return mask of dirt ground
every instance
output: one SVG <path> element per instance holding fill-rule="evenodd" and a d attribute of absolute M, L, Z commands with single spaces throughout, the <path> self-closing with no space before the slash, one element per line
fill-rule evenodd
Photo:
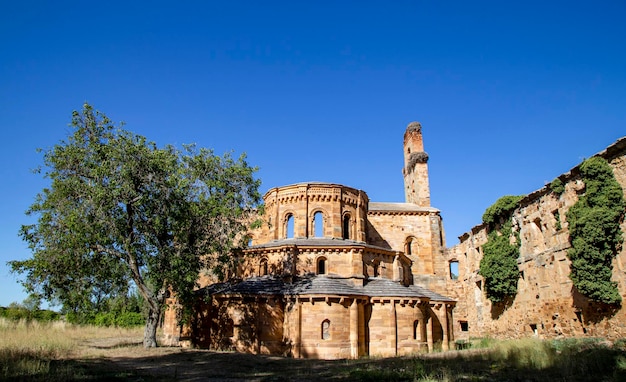
<path fill-rule="evenodd" d="M 352 380 L 345 366 L 350 362 L 351 367 L 358 367 L 359 362 L 370 365 L 373 360 L 335 360 L 331 361 L 323 360 L 296 359 L 273 356 L 242 354 L 231 352 L 220 352 L 198 349 L 187 349 L 175 347 L 162 347 L 145 350 L 137 338 L 107 338 L 85 342 L 77 351 L 74 361 L 80 362 L 86 370 L 99 370 L 96 374 L 114 376 L 116 380 L 159 381 L 248 381 L 309 381 L 330 380 L 345 381 Z"/>

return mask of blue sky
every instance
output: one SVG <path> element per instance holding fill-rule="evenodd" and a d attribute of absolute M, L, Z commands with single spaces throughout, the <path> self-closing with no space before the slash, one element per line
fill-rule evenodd
<path fill-rule="evenodd" d="M 248 153 L 250 163 L 259 167 L 263 193 L 271 187 L 309 180 L 336 182 L 365 190 L 373 201 L 403 202 L 402 135 L 409 121 L 421 121 L 428 154 L 432 205 L 442 210 L 448 245 L 456 244 L 458 236 L 480 222 L 483 211 L 502 195 L 530 193 L 626 134 L 626 3 L 622 1 L 401 1 L 149 1 L 109 1 L 105 2 L 0 0 L 0 159 L 1 163 L 0 266 L 0 307 L 26 297 L 5 262 L 29 257 L 29 251 L 17 235 L 20 225 L 33 222 L 23 214 L 46 182 L 30 171 L 42 163 L 37 148 L 50 148 L 68 135 L 71 112 L 87 101 L 116 121 L 126 121 L 126 128 L 162 145 L 192 143 L 222 152 Z"/>

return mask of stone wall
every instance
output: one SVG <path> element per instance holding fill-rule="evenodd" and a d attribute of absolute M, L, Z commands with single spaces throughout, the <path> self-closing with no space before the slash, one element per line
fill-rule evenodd
<path fill-rule="evenodd" d="M 449 278 L 449 270 L 448 261 L 444 253 L 445 242 L 441 220 L 438 210 L 432 208 L 419 212 L 387 211 L 370 210 L 368 214 L 367 235 L 370 244 L 402 252 L 411 260 L 412 282 L 443 294 L 447 292 L 446 286 Z"/>
<path fill-rule="evenodd" d="M 520 206 L 513 214 L 513 227 L 520 232 L 521 245 L 518 263 L 520 274 L 517 293 L 514 299 L 503 305 L 494 305 L 486 297 L 483 278 L 478 274 L 482 257 L 482 247 L 487 241 L 486 226 L 478 226 L 460 237 L 460 243 L 445 252 L 449 261 L 459 261 L 459 280 L 449 282 L 448 295 L 458 300 L 454 313 L 454 326 L 457 338 L 483 337 L 514 338 L 533 336 L 548 338 L 579 336 L 596 336 L 614 339 L 626 336 L 626 310 L 621 307 L 613 307 L 591 301 L 578 293 L 569 277 L 570 267 L 567 251 L 570 246 L 566 213 L 577 200 L 579 193 L 585 191 L 577 167 L 559 177 L 565 185 L 565 191 L 559 195 L 552 192 L 548 186 L 529 194 L 520 202 Z M 610 163 L 617 181 L 626 189 L 626 138 L 622 138 L 599 154 Z M 622 296 L 626 298 L 626 250 L 624 246 L 613 262 L 613 280 L 617 282 Z M 626 231 L 626 223 L 622 223 L 622 231 Z"/>
<path fill-rule="evenodd" d="M 300 238 L 317 237 L 335 238 L 339 239 L 346 238 L 353 240 L 365 242 L 365 222 L 368 200 L 366 193 L 347 186 L 325 183 L 302 183 L 270 189 L 264 196 L 265 210 L 263 227 L 253 233 L 253 245 L 291 237 Z M 315 215 L 318 211 L 323 217 L 323 228 L 320 235 L 316 235 L 315 223 Z M 288 230 L 288 223 L 289 217 L 293 217 L 293 237 Z"/>

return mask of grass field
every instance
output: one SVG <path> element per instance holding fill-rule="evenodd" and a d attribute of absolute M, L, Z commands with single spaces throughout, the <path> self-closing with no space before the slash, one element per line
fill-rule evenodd
<path fill-rule="evenodd" d="M 49 324 L 0 321 L 0 381 L 154 381 L 318 381 L 323 380 L 346 381 L 626 381 L 626 340 L 612 344 L 596 339 L 571 339 L 555 341 L 544 341 L 533 339 L 510 341 L 476 341 L 486 347 L 465 350 L 408 357 L 326 361 L 322 360 L 306 360 L 178 348 L 143 349 L 141 345 L 142 328 L 127 329 L 75 326 L 58 322 Z"/>

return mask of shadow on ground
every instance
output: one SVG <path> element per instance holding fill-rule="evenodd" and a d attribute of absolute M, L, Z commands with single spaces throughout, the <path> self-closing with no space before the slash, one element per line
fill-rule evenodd
<path fill-rule="evenodd" d="M 189 349 L 171 348 L 144 349 L 140 346 L 130 345 L 121 351 L 119 347 L 92 358 L 52 361 L 50 365 L 51 372 L 45 376 L 22 376 L 18 379 L 5 379 L 9 381 L 193 381 L 387 381 L 567 381 L 626 381 L 626 352 L 620 349 L 608 348 L 592 349 L 593 355 L 582 352 L 578 355 L 559 358 L 549 366 L 524 365 L 519 362 L 517 355 L 513 353 L 503 359 L 493 360 L 485 350 L 473 349 L 413 357 L 380 359 L 340 360 L 312 360 Z"/>

